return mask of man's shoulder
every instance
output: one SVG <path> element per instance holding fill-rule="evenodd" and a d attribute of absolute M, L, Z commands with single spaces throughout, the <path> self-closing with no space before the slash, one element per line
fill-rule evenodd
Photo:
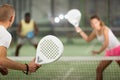
<path fill-rule="evenodd" d="M 9 32 L 4 28 L 5 27 L 0 25 L 0 33 L 3 34 L 1 33 L 6 34 L 4 33 L 8 34 Z"/>
<path fill-rule="evenodd" d="M 7 37 L 11 37 L 11 34 L 2 26 L 0 26 L 0 33 L 1 35 L 0 36 Z"/>
<path fill-rule="evenodd" d="M 34 23 L 35 22 L 32 18 L 31 21 L 32 22 Z"/>
<path fill-rule="evenodd" d="M 20 22 L 23 23 L 21 22 L 25 22 L 25 20 L 23 18 Z"/>

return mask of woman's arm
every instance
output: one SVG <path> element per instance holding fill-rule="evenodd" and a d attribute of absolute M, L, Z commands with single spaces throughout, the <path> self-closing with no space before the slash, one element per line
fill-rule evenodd
<path fill-rule="evenodd" d="M 103 52 L 108 46 L 109 42 L 108 29 L 106 26 L 103 30 L 104 40 L 104 42 L 102 46 L 99 51 L 99 53 Z"/>
<path fill-rule="evenodd" d="M 102 46 L 99 51 L 93 51 L 93 54 L 98 54 L 102 52 L 107 48 L 109 44 L 109 40 L 108 31 L 109 31 L 107 27 L 104 27 L 103 29 L 104 41 L 103 45 Z"/>
<path fill-rule="evenodd" d="M 80 27 L 76 27 L 75 29 L 77 33 L 79 33 L 86 42 L 89 42 L 93 40 L 96 36 L 94 29 L 91 34 L 89 36 L 83 31 L 82 30 Z"/>

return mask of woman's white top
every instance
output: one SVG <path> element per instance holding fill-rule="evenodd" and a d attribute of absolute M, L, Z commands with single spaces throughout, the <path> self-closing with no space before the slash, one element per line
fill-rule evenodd
<path fill-rule="evenodd" d="M 110 29 L 109 28 L 108 35 L 109 40 L 108 38 L 109 42 L 108 47 L 106 48 L 110 49 L 114 48 L 120 45 L 120 42 L 119 41 Z M 104 41 L 104 35 L 103 34 L 99 35 L 98 34 L 96 31 L 97 38 L 99 41 L 103 43 Z"/>

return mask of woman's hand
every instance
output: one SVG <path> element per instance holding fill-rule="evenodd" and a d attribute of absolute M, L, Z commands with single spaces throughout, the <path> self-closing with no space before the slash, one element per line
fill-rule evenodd
<path fill-rule="evenodd" d="M 97 54 L 101 54 L 100 53 L 99 51 L 94 51 L 93 49 L 92 53 L 93 55 Z"/>
<path fill-rule="evenodd" d="M 79 27 L 75 27 L 75 31 L 78 33 L 82 32 L 82 29 Z"/>

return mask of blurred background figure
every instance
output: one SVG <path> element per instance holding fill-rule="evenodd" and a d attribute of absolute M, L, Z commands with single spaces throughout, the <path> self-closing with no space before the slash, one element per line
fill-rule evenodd
<path fill-rule="evenodd" d="M 33 22 L 35 21 L 31 19 L 31 14 L 29 13 L 25 13 L 25 18 L 21 20 L 20 24 L 18 26 L 17 33 L 19 37 L 18 42 L 15 53 L 15 56 L 19 56 L 19 52 L 20 48 L 25 44 L 23 43 L 30 42 L 36 49 L 37 45 L 37 42 L 35 37 L 38 33 L 38 31 L 39 33 L 38 28 L 35 22 Z"/>

